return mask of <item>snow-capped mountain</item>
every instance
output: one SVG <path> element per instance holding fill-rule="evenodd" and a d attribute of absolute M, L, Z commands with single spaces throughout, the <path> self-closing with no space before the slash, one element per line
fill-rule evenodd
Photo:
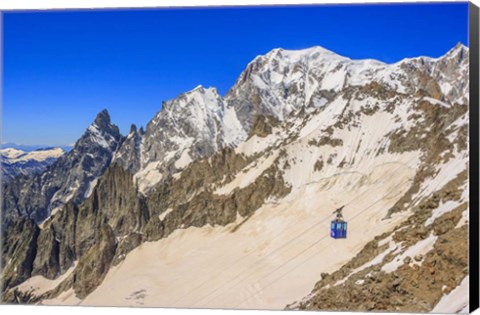
<path fill-rule="evenodd" d="M 438 100 L 450 102 L 465 102 L 468 98 L 468 86 L 460 79 L 465 76 L 468 66 L 468 50 L 460 43 L 444 56 L 436 59 L 425 57 L 406 59 L 394 64 L 387 64 L 374 60 L 352 60 L 320 47 L 316 47 L 297 51 L 275 49 L 264 56 L 259 56 L 252 61 L 223 99 L 214 88 L 205 89 L 201 85 L 163 104 L 162 110 L 148 124 L 145 134 L 141 138 L 137 137 L 137 146 L 133 149 L 136 153 L 121 152 L 139 161 L 127 162 L 124 157 L 120 164 L 132 164 L 137 166 L 129 170 L 137 173 L 135 177 L 142 192 L 146 193 L 167 175 L 180 171 L 192 161 L 198 158 L 209 156 L 225 147 L 234 147 L 246 139 L 256 116 L 270 117 L 283 122 L 288 116 L 301 110 L 311 112 L 330 102 L 338 92 L 351 87 L 364 86 L 374 82 L 400 93 L 414 94 L 421 90 L 425 90 Z"/>
<path fill-rule="evenodd" d="M 443 101 L 464 103 L 468 98 L 468 85 L 462 79 L 468 71 L 468 49 L 460 43 L 441 58 L 422 57 L 403 60 L 393 64 L 386 64 L 376 60 L 353 60 L 336 54 L 321 47 L 315 47 L 303 50 L 292 51 L 280 49 L 275 49 L 263 56 L 259 56 L 250 63 L 225 98 L 235 109 L 241 121 L 247 121 L 246 128 L 250 128 L 253 121 L 254 116 L 259 114 L 283 120 L 291 113 L 304 108 L 309 112 L 328 103 L 336 93 L 349 87 L 364 86 L 372 82 L 376 82 L 388 88 L 404 94 L 414 94 L 419 90 L 427 90 Z"/>
<path fill-rule="evenodd" d="M 49 148 L 39 149 L 28 152 L 12 148 L 0 149 L 0 154 L 2 162 L 2 173 L 4 181 L 8 181 L 19 175 L 28 175 L 41 173 L 50 165 L 54 163 L 57 159 L 66 152 L 61 148 Z"/>
<path fill-rule="evenodd" d="M 279 309 L 380 310 L 419 312 L 442 309 L 450 295 L 463 288 L 468 272 L 467 247 L 468 215 L 468 49 L 459 44 L 441 58 L 417 57 L 389 64 L 373 60 L 353 60 L 319 47 L 296 51 L 276 49 L 251 61 L 224 98 L 213 88 L 198 87 L 163 104 L 162 110 L 149 122 L 145 131 L 132 127 L 125 140 L 103 111 L 72 150 L 39 176 L 32 177 L 31 182 L 9 184 L 13 198 L 8 200 L 4 247 L 4 290 L 7 301 L 94 305 L 129 305 Z M 328 237 L 333 210 L 343 205 L 349 238 L 339 241 Z M 46 203 L 62 211 L 22 210 L 51 186 L 60 176 L 67 184 L 56 186 Z M 42 281 L 31 280 L 38 275 Z"/>
<path fill-rule="evenodd" d="M 110 163 L 113 154 L 123 139 L 117 126 L 111 124 L 108 112 L 104 110 L 98 114 L 95 120 L 76 143 L 72 150 L 60 157 L 43 172 L 14 180 L 6 184 L 4 196 L 4 223 L 17 216 L 28 216 L 39 223 L 70 201 L 78 204 L 85 200 L 94 188 L 97 178 L 102 175 Z"/>
<path fill-rule="evenodd" d="M 7 143 L 2 143 L 1 146 L 4 149 L 13 149 L 22 151 L 27 152 L 48 148 L 60 148 L 64 151 L 67 152 L 71 150 L 73 146 L 69 145 L 24 145 L 11 142 L 5 142 Z"/>
<path fill-rule="evenodd" d="M 133 165 L 126 168 L 135 173 L 135 178 L 142 193 L 146 193 L 160 181 L 163 177 L 181 170 L 194 160 L 211 155 L 225 147 L 233 147 L 245 139 L 246 134 L 232 107 L 227 105 L 223 99 L 214 88 L 206 88 L 199 86 L 194 89 L 164 103 L 161 110 L 148 124 L 145 133 L 139 134 L 134 130 L 128 137 L 134 142 L 126 141 L 115 158 L 120 165 Z M 128 162 L 128 157 L 134 160 Z M 130 149 L 124 149 L 126 145 Z"/>

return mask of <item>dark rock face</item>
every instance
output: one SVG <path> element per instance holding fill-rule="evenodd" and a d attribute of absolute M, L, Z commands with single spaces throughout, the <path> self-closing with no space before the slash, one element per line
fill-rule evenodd
<path fill-rule="evenodd" d="M 192 226 L 200 227 L 207 224 L 224 226 L 235 221 L 238 214 L 242 216 L 249 216 L 262 205 L 265 199 L 270 196 L 284 196 L 290 191 L 279 175 L 277 163 L 267 170 L 251 185 L 243 189 L 235 190 L 231 195 L 221 196 L 216 195 L 204 188 L 216 182 L 227 183 L 233 179 L 233 175 L 249 163 L 243 156 L 237 155 L 233 149 L 227 148 L 209 158 L 196 161 L 186 168 L 178 180 L 170 180 L 159 186 L 145 201 L 150 214 L 150 218 L 145 227 L 144 233 L 149 241 L 157 240 L 167 236 L 180 227 L 185 228 Z M 158 217 L 168 209 L 172 209 L 162 220 Z"/>
<path fill-rule="evenodd" d="M 266 117 L 262 115 L 260 115 L 255 117 L 252 127 L 249 132 L 249 138 L 255 135 L 259 137 L 263 138 L 267 136 L 272 133 L 273 127 L 275 127 L 279 125 L 279 121 L 272 117 Z"/>
<path fill-rule="evenodd" d="M 114 156 L 113 159 L 114 162 L 119 165 L 126 170 L 133 174 L 137 172 L 140 168 L 141 164 L 141 145 L 142 137 L 143 133 L 137 130 L 136 126 L 132 124 L 130 132 L 117 151 Z"/>
<path fill-rule="evenodd" d="M 65 207 L 63 210 L 52 217 L 44 224 L 45 228 L 49 226 L 55 232 L 56 238 L 59 243 L 59 252 L 58 256 L 59 266 L 59 273 L 62 274 L 70 268 L 79 255 L 87 250 L 87 246 L 77 251 L 80 246 L 77 242 L 78 235 L 80 231 L 79 226 L 77 223 L 79 218 L 79 210 L 78 206 L 70 202 Z M 44 246 L 39 246 L 40 248 Z"/>
<path fill-rule="evenodd" d="M 122 236 L 127 235 L 131 232 L 136 232 L 141 230 L 149 218 L 149 214 L 145 206 L 145 203 L 142 197 L 137 197 L 136 187 L 133 182 L 132 175 L 114 163 L 106 172 L 100 181 L 91 198 L 86 201 L 85 207 L 95 210 L 101 211 L 101 214 L 105 223 L 112 227 L 116 235 Z"/>
<path fill-rule="evenodd" d="M 210 191 L 202 189 L 215 178 L 215 174 L 228 174 L 228 169 L 241 161 L 235 162 L 238 157 L 230 153 L 230 159 L 223 164 L 210 164 L 207 159 L 193 164 L 178 181 L 174 181 L 166 194 L 166 190 L 159 190 L 148 199 L 152 214 L 152 218 L 145 229 L 149 240 L 157 240 L 167 236 L 180 227 L 187 228 L 191 226 L 201 227 L 207 224 L 224 226 L 235 221 L 238 215 L 245 217 L 251 216 L 264 202 L 269 197 L 282 197 L 290 192 L 290 188 L 283 180 L 280 174 L 277 163 L 263 172 L 254 183 L 242 189 L 235 189 L 232 194 L 224 196 L 215 195 Z M 174 209 L 162 220 L 158 219 L 159 210 L 167 209 L 168 208 Z M 229 155 L 229 150 L 225 150 L 223 154 L 217 154 L 213 158 L 222 159 Z M 168 201 L 163 207 L 159 208 L 152 205 L 163 199 Z M 187 196 L 187 203 L 183 200 Z M 222 170 L 221 166 L 227 168 Z"/>
<path fill-rule="evenodd" d="M 75 269 L 72 276 L 73 287 L 76 293 L 79 298 L 84 298 L 102 282 L 110 266 L 113 259 L 116 247 L 115 236 L 112 229 L 107 225 L 102 225 L 98 231 L 98 235 L 94 244 L 80 259 L 78 265 Z"/>
<path fill-rule="evenodd" d="M 41 250 L 38 250 L 33 266 L 32 275 L 40 274 L 44 276 L 49 279 L 54 279 L 59 275 L 60 271 L 60 264 L 59 259 L 60 245 L 56 238 L 55 231 L 51 226 L 46 229 L 41 230 L 37 241 L 37 248 L 41 248 Z"/>
<path fill-rule="evenodd" d="M 144 236 L 143 234 L 136 232 L 132 232 L 126 236 L 120 241 L 116 250 L 114 259 L 112 263 L 114 265 L 116 265 L 122 261 L 128 253 L 137 247 L 142 243 L 145 241 Z"/>
<path fill-rule="evenodd" d="M 26 218 L 15 225 L 11 225 L 5 234 L 3 240 L 6 252 L 1 257 L 8 261 L 9 257 L 16 257 L 11 264 L 7 264 L 4 272 L 7 276 L 4 289 L 15 285 L 23 281 L 32 275 L 41 275 L 52 280 L 67 271 L 78 259 L 78 264 L 69 280 L 78 295 L 83 297 L 90 292 L 101 282 L 115 255 L 117 246 L 116 236 L 122 237 L 119 248 L 120 253 L 125 254 L 140 244 L 142 237 L 139 233 L 146 224 L 149 215 L 142 198 L 138 198 L 132 179 L 132 175 L 114 163 L 105 173 L 89 198 L 80 206 L 70 202 L 60 211 L 53 215 L 44 223 L 41 231 L 33 221 Z M 24 266 L 19 276 L 13 271 L 22 262 Z M 22 240 L 25 244 L 18 246 L 17 239 Z"/>
<path fill-rule="evenodd" d="M 4 240 L 8 238 L 8 242 L 4 242 L 2 249 L 2 263 L 3 271 L 2 292 L 7 288 L 12 287 L 17 285 L 31 277 L 35 258 L 37 253 L 37 241 L 40 230 L 36 224 L 29 218 L 23 217 L 14 220 L 3 233 L 2 238 Z"/>

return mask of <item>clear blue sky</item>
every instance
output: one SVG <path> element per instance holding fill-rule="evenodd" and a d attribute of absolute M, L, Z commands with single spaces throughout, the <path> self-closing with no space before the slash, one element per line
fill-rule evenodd
<path fill-rule="evenodd" d="M 225 94 L 245 67 L 255 56 L 266 53 L 274 48 L 298 49 L 319 45 L 351 58 L 373 58 L 392 63 L 404 58 L 422 55 L 437 57 L 444 54 L 459 41 L 467 45 L 468 29 L 468 5 L 464 3 L 451 4 L 359 5 L 330 6 L 186 9 L 32 12 L 4 13 L 3 62 L 3 141 L 24 144 L 60 145 L 74 142 L 84 131 L 101 109 L 106 108 L 124 134 L 128 132 L 131 123 L 144 126 L 161 108 L 162 101 L 170 99 L 199 85 L 218 87 L 221 94 Z"/>

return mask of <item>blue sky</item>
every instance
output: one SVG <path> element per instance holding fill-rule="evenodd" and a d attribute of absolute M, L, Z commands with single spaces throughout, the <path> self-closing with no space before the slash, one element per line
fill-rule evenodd
<path fill-rule="evenodd" d="M 266 53 L 274 48 L 298 49 L 319 45 L 353 59 L 372 58 L 390 62 L 421 55 L 436 57 L 444 54 L 458 42 L 468 45 L 468 5 L 464 3 L 450 4 L 349 5 L 337 6 L 226 8 L 88 11 L 8 12 L 3 15 L 3 141 L 30 144 L 58 145 L 72 143 L 81 135 L 100 110 L 107 107 L 114 121 L 126 135 L 132 122 L 144 126 L 161 108 L 162 101 L 170 99 L 199 85 L 217 87 L 221 94 L 225 94 L 245 67 L 255 56 Z"/>

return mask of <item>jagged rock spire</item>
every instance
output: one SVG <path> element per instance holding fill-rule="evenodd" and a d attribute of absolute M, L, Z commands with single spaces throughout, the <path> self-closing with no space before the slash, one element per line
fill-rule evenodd
<path fill-rule="evenodd" d="M 94 121 L 94 123 L 98 125 L 98 126 L 102 126 L 106 124 L 110 124 L 111 123 L 111 119 L 109 113 L 107 109 L 104 109 L 98 113 Z"/>

